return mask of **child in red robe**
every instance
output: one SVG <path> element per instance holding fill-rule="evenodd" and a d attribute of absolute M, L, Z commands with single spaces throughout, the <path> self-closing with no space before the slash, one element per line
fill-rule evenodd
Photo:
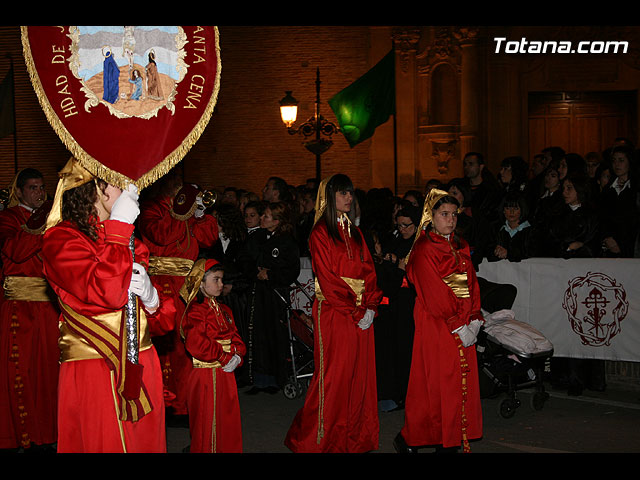
<path fill-rule="evenodd" d="M 206 260 L 202 259 L 197 261 L 181 292 L 188 305 L 181 327 L 181 333 L 187 351 L 192 358 L 193 366 L 187 381 L 187 401 L 191 439 L 190 453 L 242 453 L 242 437 L 240 411 L 237 386 L 234 371 L 242 362 L 246 349 L 236 327 L 231 310 L 228 306 L 219 303 L 216 299 L 222 293 L 224 269 L 215 259 Z M 190 302 L 197 296 L 200 301 Z"/>

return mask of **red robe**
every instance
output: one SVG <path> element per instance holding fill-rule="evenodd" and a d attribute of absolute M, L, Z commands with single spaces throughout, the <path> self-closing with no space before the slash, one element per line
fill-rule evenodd
<path fill-rule="evenodd" d="M 167 196 L 153 201 L 144 202 L 141 206 L 141 212 L 138 218 L 138 227 L 144 243 L 148 248 L 152 257 L 174 257 L 196 261 L 201 248 L 208 248 L 217 241 L 219 232 L 216 219 L 211 215 L 205 215 L 200 218 L 191 217 L 186 220 L 179 220 L 171 216 L 170 211 L 173 199 Z M 165 387 L 175 398 L 167 399 L 166 406 L 172 408 L 174 414 L 187 414 L 186 402 L 187 390 L 186 380 L 191 369 L 191 361 L 186 353 L 178 331 L 174 330 L 163 337 L 153 338 L 159 354 L 163 371 Z M 151 280 L 158 291 L 173 296 L 177 311 L 175 324 L 178 325 L 184 311 L 184 304 L 180 298 L 179 293 L 184 281 L 184 276 L 162 275 L 152 275 Z"/>
<path fill-rule="evenodd" d="M 103 358 L 93 358 L 64 361 L 60 368 L 58 407 L 58 452 L 157 452 L 166 452 L 162 375 L 157 353 L 149 340 L 149 347 L 140 351 L 139 362 L 143 367 L 142 381 L 151 405 L 151 411 L 135 422 L 121 420 L 115 398 L 114 375 Z M 61 302 L 94 322 L 96 330 L 102 326 L 98 316 L 122 311 L 127 302 L 129 285 L 132 272 L 132 254 L 129 247 L 129 239 L 133 232 L 133 226 L 119 221 L 107 220 L 98 225 L 98 241 L 93 241 L 69 222 L 63 222 L 45 232 L 42 252 L 45 276 Z M 175 309 L 171 301 L 166 301 L 161 297 L 161 306 L 154 315 L 147 314 L 149 329 L 157 328 L 161 331 L 172 328 Z M 136 241 L 135 250 L 136 261 L 144 265 L 148 264 L 149 252 L 144 245 Z M 61 315 L 61 330 L 67 320 Z M 148 338 L 148 332 L 142 332 L 141 337 Z M 61 334 L 61 347 L 65 338 Z"/>
<path fill-rule="evenodd" d="M 476 439 L 482 437 L 482 417 L 475 346 L 462 347 L 457 336 L 452 331 L 476 318 L 481 319 L 479 287 L 467 244 L 463 239 L 457 248 L 445 238 L 434 233 L 422 232 L 415 244 L 406 268 L 407 278 L 416 287 L 417 296 L 414 310 L 415 334 L 409 383 L 405 406 L 405 422 L 401 433 L 409 446 L 441 445 L 445 447 L 459 447 L 468 439 Z M 467 278 L 468 296 L 464 295 L 452 280 L 463 278 L 465 273 Z"/>
<path fill-rule="evenodd" d="M 2 299 L 0 310 L 0 448 L 28 448 L 32 442 L 39 445 L 55 443 L 57 435 L 56 424 L 56 404 L 59 361 L 58 340 L 58 312 L 55 296 L 51 295 L 52 301 L 33 301 Z M 42 235 L 29 233 L 21 228 L 32 213 L 19 205 L 0 212 L 0 242 L 3 279 L 10 276 L 43 278 L 41 257 Z"/>
<path fill-rule="evenodd" d="M 285 439 L 285 445 L 294 452 L 353 453 L 373 451 L 378 449 L 379 423 L 377 409 L 377 397 L 373 325 L 364 331 L 357 326 L 367 308 L 376 312 L 383 293 L 377 287 L 375 269 L 370 253 L 360 232 L 356 227 L 351 226 L 351 234 L 360 236 L 362 240 L 360 246 L 343 231 L 344 242 L 335 242 L 329 235 L 325 222 L 321 220 L 314 226 L 309 240 L 313 269 L 316 276 L 316 298 L 313 305 L 314 333 L 314 373 L 303 406 L 296 415 Z M 360 300 L 346 281 L 342 277 L 364 281 L 364 291 Z"/>
<path fill-rule="evenodd" d="M 246 347 L 239 335 L 229 307 L 218 303 L 210 303 L 207 299 L 202 303 L 192 303 L 182 324 L 187 352 L 199 363 L 204 361 L 206 365 L 191 370 L 188 382 L 188 404 L 191 442 L 190 453 L 242 453 L 242 436 L 240 410 L 237 387 L 234 372 L 226 372 L 221 369 L 237 353 L 242 359 L 246 352 Z M 223 348 L 223 343 L 228 345 Z"/>

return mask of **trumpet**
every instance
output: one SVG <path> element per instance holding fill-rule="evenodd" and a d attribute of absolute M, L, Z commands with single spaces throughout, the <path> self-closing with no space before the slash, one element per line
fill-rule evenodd
<path fill-rule="evenodd" d="M 0 189 L 0 204 L 4 206 L 8 203 L 10 195 L 10 190 L 7 188 L 3 188 L 5 189 Z"/>
<path fill-rule="evenodd" d="M 214 191 L 204 190 L 202 192 L 202 201 L 205 208 L 208 208 L 212 206 L 216 203 L 218 194 Z"/>

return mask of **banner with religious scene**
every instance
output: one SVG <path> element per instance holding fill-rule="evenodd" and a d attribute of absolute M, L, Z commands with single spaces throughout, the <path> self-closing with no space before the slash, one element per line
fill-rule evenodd
<path fill-rule="evenodd" d="M 71 153 L 89 172 L 117 186 L 133 183 L 141 189 L 157 180 L 179 162 L 200 137 L 212 116 L 220 86 L 221 64 L 218 28 L 211 26 L 22 26 L 23 53 L 33 86 L 49 122 Z"/>

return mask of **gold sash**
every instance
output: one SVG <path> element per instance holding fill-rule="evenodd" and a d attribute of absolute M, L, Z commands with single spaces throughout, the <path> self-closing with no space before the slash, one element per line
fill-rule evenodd
<path fill-rule="evenodd" d="M 148 274 L 151 275 L 187 276 L 190 272 L 194 264 L 193 260 L 177 257 L 167 257 L 151 256 L 149 260 L 149 265 Z"/>
<path fill-rule="evenodd" d="M 28 277 L 6 276 L 3 283 L 4 294 L 5 298 L 9 300 L 36 301 L 47 302 L 56 301 L 55 295 L 51 289 L 45 278 L 39 277 Z"/>
<path fill-rule="evenodd" d="M 58 343 L 61 353 L 60 362 L 104 358 L 94 347 L 90 345 L 86 338 L 79 336 L 74 330 L 70 329 L 66 322 L 60 322 L 60 335 Z M 116 335 L 119 334 L 122 315 L 121 311 L 115 311 L 93 317 L 94 320 L 98 322 Z M 144 310 L 140 309 L 139 321 L 141 334 L 139 351 L 144 351 L 152 346 L 151 338 L 147 326 L 147 319 Z M 91 335 L 91 328 L 90 323 L 86 321 L 86 318 L 74 311 L 66 305 L 61 305 L 65 312 L 83 323 L 87 328 L 87 335 L 91 337 L 94 341 L 102 343 L 112 343 L 116 340 L 97 340 L 98 336 Z"/>
<path fill-rule="evenodd" d="M 223 366 L 219 361 L 207 362 L 199 360 L 193 356 L 192 361 L 194 368 L 219 368 Z M 224 353 L 231 353 L 231 339 L 219 339 L 215 340 L 222 345 Z"/>
<path fill-rule="evenodd" d="M 468 285 L 467 273 L 465 272 L 461 273 L 455 272 L 443 278 L 443 280 L 452 290 L 456 297 L 461 298 L 469 298 L 470 296 Z"/>
<path fill-rule="evenodd" d="M 59 341 L 62 362 L 92 358 L 100 358 L 104 360 L 113 375 L 115 392 L 118 403 L 120 420 L 136 422 L 153 410 L 150 398 L 142 379 L 142 365 L 132 363 L 127 358 L 127 336 L 123 326 L 125 319 L 123 310 L 86 318 L 61 301 L 59 302 L 64 320 L 61 324 L 61 337 Z M 148 326 L 145 314 L 136 301 L 136 309 L 138 313 L 139 337 L 139 351 L 150 348 L 151 344 Z"/>
<path fill-rule="evenodd" d="M 346 277 L 340 277 L 351 289 L 355 293 L 356 297 L 356 306 L 360 306 L 362 303 L 362 299 L 365 292 L 365 283 L 364 279 L 357 279 Z M 315 279 L 315 293 L 318 301 L 324 301 L 325 298 L 321 291 L 319 283 L 317 277 Z"/>

